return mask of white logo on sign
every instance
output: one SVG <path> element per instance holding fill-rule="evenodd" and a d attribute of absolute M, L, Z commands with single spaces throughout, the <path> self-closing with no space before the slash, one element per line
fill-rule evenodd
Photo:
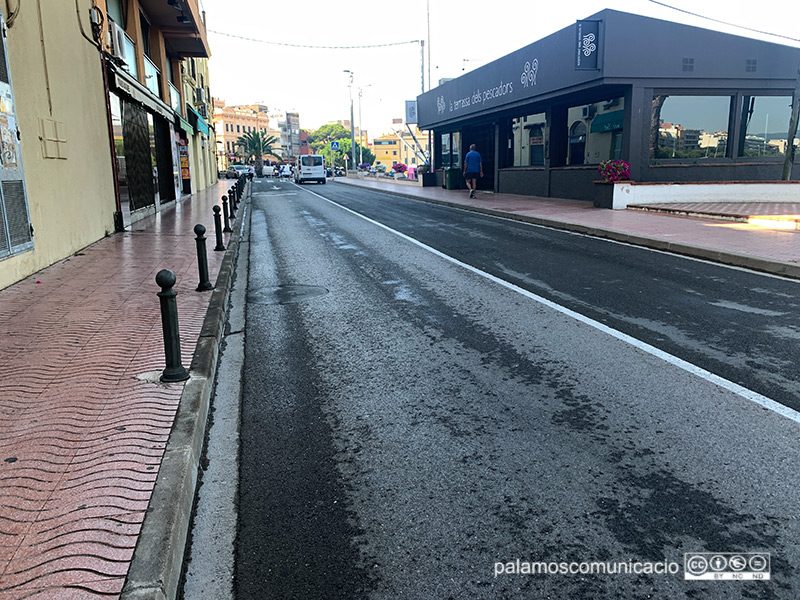
<path fill-rule="evenodd" d="M 596 45 L 594 42 L 596 38 L 595 34 L 589 33 L 583 37 L 583 54 L 588 58 L 596 49 Z"/>
<path fill-rule="evenodd" d="M 445 101 L 444 96 L 439 96 L 437 99 L 437 109 L 439 114 L 443 113 L 446 109 L 446 105 Z"/>
<path fill-rule="evenodd" d="M 531 62 L 525 62 L 524 70 L 521 76 L 521 82 L 523 86 L 527 88 L 530 85 L 536 85 L 536 78 L 538 70 L 538 59 L 535 59 Z"/>

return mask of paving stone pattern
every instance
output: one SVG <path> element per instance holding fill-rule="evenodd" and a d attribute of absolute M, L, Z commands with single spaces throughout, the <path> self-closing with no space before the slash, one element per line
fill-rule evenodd
<path fill-rule="evenodd" d="M 134 225 L 131 231 L 113 235 L 0 292 L 0 371 L 4 376 L 0 397 L 0 599 L 115 598 L 121 592 L 184 384 L 163 385 L 140 377 L 164 369 L 164 351 L 155 274 L 164 267 L 175 271 L 183 365 L 189 366 L 211 294 L 196 292 L 198 273 L 193 227 L 197 222 L 206 225 L 210 278 L 213 283 L 225 253 L 213 251 L 213 206 L 227 189 L 224 181 Z"/>

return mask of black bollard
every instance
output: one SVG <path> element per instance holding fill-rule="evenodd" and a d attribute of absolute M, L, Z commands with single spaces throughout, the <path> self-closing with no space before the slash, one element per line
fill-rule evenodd
<path fill-rule="evenodd" d="M 233 188 L 228 191 L 229 207 L 229 215 L 231 220 L 235 219 L 236 199 L 236 195 Z"/>
<path fill-rule="evenodd" d="M 209 279 L 206 246 L 206 236 L 205 238 L 206 228 L 201 224 L 197 224 L 194 228 L 196 239 L 198 263 L 200 283 L 195 291 L 207 291 L 215 289 Z"/>
<path fill-rule="evenodd" d="M 220 206 L 216 205 L 212 209 L 214 213 L 214 220 L 216 240 L 216 245 L 214 249 L 216 251 L 225 251 L 226 249 L 223 243 L 222 229 L 220 213 L 221 211 Z"/>
<path fill-rule="evenodd" d="M 222 198 L 223 213 L 224 221 L 224 225 L 223 232 L 227 233 L 231 233 L 232 229 L 230 228 L 228 203 L 227 196 L 223 195 Z"/>
<path fill-rule="evenodd" d="M 181 363 L 181 356 L 176 297 L 177 293 L 172 289 L 176 281 L 175 275 L 172 271 L 164 269 L 157 274 L 155 280 L 162 290 L 156 294 L 160 300 L 160 305 L 166 362 L 166 366 L 160 378 L 162 382 L 168 383 L 185 381 L 191 376 Z"/>

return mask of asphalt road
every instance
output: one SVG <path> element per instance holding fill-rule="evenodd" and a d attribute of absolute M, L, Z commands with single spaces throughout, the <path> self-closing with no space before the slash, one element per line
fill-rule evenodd
<path fill-rule="evenodd" d="M 529 294 L 462 267 L 311 193 L 321 193 L 465 262 L 677 354 L 789 404 L 797 394 L 796 357 L 796 283 L 336 185 L 299 187 L 260 179 L 253 194 L 244 356 L 235 588 L 238 599 L 273 598 L 796 598 L 798 594 L 798 423 L 537 300 Z M 771 582 L 683 581 L 683 554 L 697 552 L 771 552 Z M 497 573 L 514 568 L 520 562 L 673 562 L 681 566 L 677 574 L 579 575 Z"/>

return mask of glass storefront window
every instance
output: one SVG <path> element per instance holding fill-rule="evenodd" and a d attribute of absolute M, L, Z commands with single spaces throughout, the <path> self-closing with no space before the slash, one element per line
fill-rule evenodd
<path fill-rule="evenodd" d="M 452 149 L 452 165 L 460 168 L 464 165 L 461 164 L 461 132 L 454 132 L 452 135 L 452 142 L 453 140 Z"/>
<path fill-rule="evenodd" d="M 443 168 L 451 167 L 452 153 L 452 133 L 446 133 L 441 135 L 441 153 L 439 166 Z"/>
<path fill-rule="evenodd" d="M 740 143 L 738 156 L 756 156 L 773 157 L 784 156 L 786 151 L 788 124 L 791 114 L 791 107 L 792 99 L 788 96 L 745 96 L 743 105 L 742 126 L 744 136 Z"/>
<path fill-rule="evenodd" d="M 657 159 L 677 159 L 718 158 L 725 157 L 727 152 L 728 129 L 731 100 L 730 96 L 655 96 L 653 102 L 653 123 L 658 123 L 658 131 L 651 131 L 651 157 Z"/>
<path fill-rule="evenodd" d="M 568 121 L 569 143 L 567 161 L 568 165 L 597 164 L 610 159 L 621 158 L 624 114 L 624 98 L 619 97 L 584 105 L 576 106 L 568 108 Z"/>
<path fill-rule="evenodd" d="M 546 117 L 544 112 L 512 119 L 512 134 L 513 166 L 544 166 L 545 131 Z"/>
<path fill-rule="evenodd" d="M 436 168 L 446 168 L 451 166 L 458 167 L 460 163 L 460 144 L 461 134 L 459 132 L 441 134 L 441 149 L 440 160 Z"/>

